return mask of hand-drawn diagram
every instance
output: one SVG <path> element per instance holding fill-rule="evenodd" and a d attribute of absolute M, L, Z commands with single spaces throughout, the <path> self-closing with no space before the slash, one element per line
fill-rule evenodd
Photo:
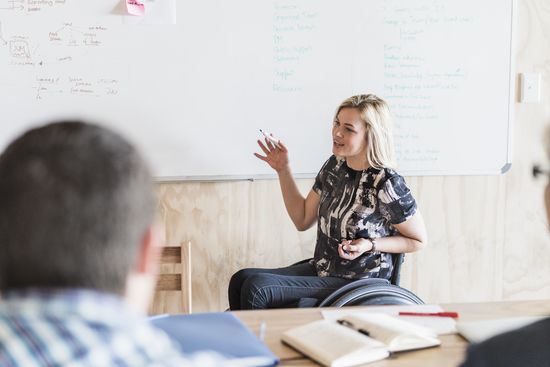
<path fill-rule="evenodd" d="M 101 36 L 107 31 L 107 28 L 99 25 L 86 27 L 86 28 L 74 26 L 72 22 L 65 22 L 62 27 L 54 31 L 49 32 L 49 39 L 51 44 L 58 44 L 72 47 L 83 46 L 95 46 L 93 47 L 101 46 L 102 42 Z"/>
<path fill-rule="evenodd" d="M 33 64 L 31 57 L 32 53 L 30 43 L 28 37 L 21 35 L 17 35 L 10 37 L 4 35 L 2 26 L 2 22 L 0 20 L 0 47 L 7 47 L 8 53 L 12 58 L 11 65 L 26 65 Z"/>
<path fill-rule="evenodd" d="M 37 78 L 37 82 L 38 84 L 36 88 L 36 99 L 40 100 L 47 96 L 51 96 L 54 94 L 62 94 L 64 90 L 60 88 L 59 83 L 59 77 L 55 77 L 49 78 L 41 77 L 43 78 Z"/>
<path fill-rule="evenodd" d="M 54 28 L 46 25 L 28 33 L 20 27 L 18 32 L 8 32 L 8 23 L 0 21 L 0 63 L 4 63 L 6 68 L 20 69 L 25 67 L 25 74 L 31 77 L 25 84 L 35 92 L 34 96 L 38 100 L 50 98 L 71 96 L 90 97 L 94 98 L 119 95 L 119 79 L 93 73 L 92 75 L 79 67 L 79 62 L 93 56 L 96 48 L 101 47 L 108 31 L 107 27 L 100 25 L 78 25 L 72 22 L 63 22 L 55 31 L 47 30 Z M 6 0 L 0 0 L 0 4 L 6 4 Z"/>
<path fill-rule="evenodd" d="M 101 25 L 79 26 L 73 24 L 73 22 L 64 22 L 61 27 L 53 31 L 49 31 L 45 30 L 46 35 L 42 35 L 34 33 L 33 35 L 21 34 L 16 34 L 8 35 L 2 27 L 2 23 L 0 21 L 0 46 L 8 46 L 8 52 L 11 59 L 9 64 L 22 66 L 26 65 L 39 66 L 52 65 L 70 62 L 83 55 L 74 52 L 76 48 L 99 47 L 103 44 L 103 40 L 108 29 Z M 46 39 L 46 45 L 42 40 Z"/>
<path fill-rule="evenodd" d="M 32 87 L 36 90 L 35 98 L 39 100 L 59 96 L 67 95 L 88 97 L 96 97 L 113 96 L 118 94 L 118 80 L 113 78 L 100 78 L 77 76 L 71 76 L 67 77 L 61 76 L 50 76 L 48 77 L 36 77 L 36 86 Z"/>
<path fill-rule="evenodd" d="M 21 11 L 25 10 L 25 0 L 0 0 L 0 10 L 4 10 Z"/>
<path fill-rule="evenodd" d="M 14 36 L 9 42 L 9 51 L 12 57 L 18 59 L 30 59 L 31 54 L 29 46 L 28 38 L 21 36 Z"/>

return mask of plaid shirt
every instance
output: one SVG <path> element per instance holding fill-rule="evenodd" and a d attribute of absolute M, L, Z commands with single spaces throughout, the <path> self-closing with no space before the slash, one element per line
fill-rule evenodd
<path fill-rule="evenodd" d="M 145 318 L 141 317 L 128 308 L 119 297 L 83 290 L 59 291 L 19 291 L 6 293 L 0 303 L 0 367 L 20 366 L 29 367 L 41 366 L 70 367 L 91 366 L 95 367 L 108 366 L 176 366 L 180 367 L 197 366 L 206 367 L 223 365 L 224 361 L 215 355 L 205 354 L 194 355 L 190 358 L 184 358 L 164 333 L 152 327 Z"/>

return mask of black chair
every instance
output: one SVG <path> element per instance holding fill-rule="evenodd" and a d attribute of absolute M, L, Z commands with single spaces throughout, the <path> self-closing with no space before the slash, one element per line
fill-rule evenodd
<path fill-rule="evenodd" d="M 336 290 L 323 300 L 319 300 L 311 298 L 304 298 L 297 302 L 297 307 L 339 307 L 357 305 L 404 305 L 425 304 L 420 298 L 408 290 L 399 286 L 401 266 L 404 260 L 404 254 L 393 254 L 393 271 L 390 280 L 374 278 L 356 280 Z M 305 263 L 312 259 L 306 259 L 295 264 Z"/>

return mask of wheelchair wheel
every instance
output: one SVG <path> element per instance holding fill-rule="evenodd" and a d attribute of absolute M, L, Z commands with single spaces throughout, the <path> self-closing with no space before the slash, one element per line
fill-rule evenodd
<path fill-rule="evenodd" d="M 425 304 L 418 296 L 406 289 L 401 287 L 389 284 L 373 284 L 375 285 L 370 285 L 358 287 L 343 295 L 328 306 L 333 307 L 337 307 L 357 305 L 404 305 Z"/>
<path fill-rule="evenodd" d="M 363 287 L 371 287 L 377 285 L 390 285 L 389 281 L 385 279 L 375 278 L 367 278 L 354 281 L 344 286 L 339 288 L 332 293 L 323 300 L 319 305 L 319 307 L 328 307 L 332 306 L 335 301 L 339 299 L 346 294 L 358 288 Z"/>

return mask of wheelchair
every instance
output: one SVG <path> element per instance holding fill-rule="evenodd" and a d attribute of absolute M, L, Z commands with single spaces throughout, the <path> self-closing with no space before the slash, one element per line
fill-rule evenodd
<path fill-rule="evenodd" d="M 311 298 L 303 298 L 298 301 L 297 307 L 338 307 L 360 305 L 408 305 L 425 304 L 420 298 L 410 291 L 399 286 L 401 266 L 404 260 L 404 254 L 392 254 L 393 262 L 393 271 L 390 280 L 377 278 L 359 279 L 352 282 L 338 289 L 322 300 Z M 308 262 L 312 259 L 305 259 L 295 264 L 299 264 Z"/>

